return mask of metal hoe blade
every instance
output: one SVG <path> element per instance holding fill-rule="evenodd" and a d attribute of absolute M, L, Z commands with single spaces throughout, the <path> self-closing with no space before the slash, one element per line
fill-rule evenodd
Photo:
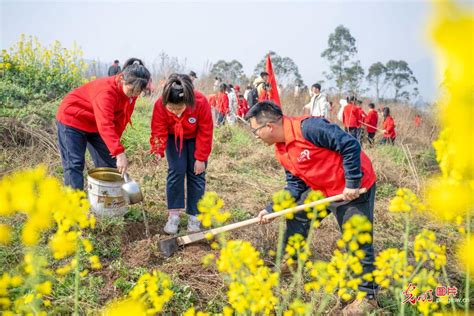
<path fill-rule="evenodd" d="M 177 237 L 173 237 L 171 238 L 160 240 L 159 245 L 161 253 L 166 257 L 170 257 L 171 256 L 178 250 L 179 246 L 177 241 Z"/>

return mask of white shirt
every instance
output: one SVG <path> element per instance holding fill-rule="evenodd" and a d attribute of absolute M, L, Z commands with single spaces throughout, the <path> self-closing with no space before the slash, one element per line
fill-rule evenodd
<path fill-rule="evenodd" d="M 227 92 L 228 97 L 229 101 L 229 112 L 227 115 L 227 120 L 229 124 L 231 124 L 235 123 L 236 119 L 236 115 L 238 106 L 238 101 L 235 92 L 232 90 L 231 92 Z"/>
<path fill-rule="evenodd" d="M 328 119 L 329 113 L 330 105 L 325 95 L 321 93 L 318 95 L 313 95 L 310 102 L 303 107 L 307 109 L 310 111 L 310 115 L 312 116 L 321 117 Z"/>

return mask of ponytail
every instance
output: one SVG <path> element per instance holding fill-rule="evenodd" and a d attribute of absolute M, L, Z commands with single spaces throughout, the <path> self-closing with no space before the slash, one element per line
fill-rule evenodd
<path fill-rule="evenodd" d="M 121 72 L 123 80 L 124 80 L 125 84 L 132 85 L 133 87 L 133 91 L 137 93 L 144 92 L 149 92 L 149 85 L 151 82 L 151 75 L 147 68 L 144 65 L 143 61 L 137 58 L 130 58 L 124 63 L 122 72 Z"/>
<path fill-rule="evenodd" d="M 188 75 L 182 74 L 172 74 L 168 79 L 164 87 L 162 95 L 162 101 L 165 106 L 169 103 L 178 104 L 184 103 L 187 106 L 194 107 L 195 99 L 194 91 L 194 87 L 191 79 Z"/>

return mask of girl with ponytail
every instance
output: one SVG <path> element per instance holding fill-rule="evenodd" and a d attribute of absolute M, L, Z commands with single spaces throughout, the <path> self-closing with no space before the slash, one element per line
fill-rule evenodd
<path fill-rule="evenodd" d="M 194 89 L 191 79 L 188 75 L 180 74 L 174 74 L 169 77 L 164 87 L 162 95 L 155 103 L 151 125 L 151 153 L 155 154 L 158 162 L 166 155 L 168 163 L 168 171 L 166 189 L 169 218 L 163 230 L 169 234 L 177 234 L 180 220 L 180 211 L 185 208 L 188 215 L 188 232 L 195 232 L 200 230 L 200 223 L 196 216 L 198 214 L 197 203 L 204 194 L 206 181 L 205 176 L 205 170 L 212 146 L 213 124 L 211 109 L 206 97 L 200 92 Z M 187 196 L 185 204 L 185 191 Z M 186 192 L 184 186 L 186 181 Z"/>
<path fill-rule="evenodd" d="M 84 186 L 83 174 L 85 163 L 85 150 L 88 149 L 94 162 L 95 167 L 108 167 L 117 168 L 122 173 L 126 172 L 128 165 L 124 146 L 120 143 L 120 138 L 131 118 L 137 98 L 142 92 L 146 92 L 151 82 L 151 75 L 140 59 L 131 58 L 125 62 L 122 72 L 114 76 L 97 79 L 75 89 L 66 95 L 58 109 L 56 117 L 57 121 L 58 137 L 62 163 L 64 171 L 64 183 L 72 188 L 82 190 Z"/>

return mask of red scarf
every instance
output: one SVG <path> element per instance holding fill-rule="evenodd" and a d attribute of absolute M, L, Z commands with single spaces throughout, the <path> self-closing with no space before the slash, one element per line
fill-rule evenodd
<path fill-rule="evenodd" d="M 172 116 L 175 121 L 174 131 L 175 139 L 175 143 L 176 149 L 179 153 L 179 157 L 181 155 L 182 147 L 183 149 L 184 135 L 184 130 L 182 124 L 182 122 L 185 116 L 184 115 L 184 111 L 180 118 L 179 116 L 173 115 Z M 179 150 L 177 144 L 178 140 L 179 137 Z"/>

